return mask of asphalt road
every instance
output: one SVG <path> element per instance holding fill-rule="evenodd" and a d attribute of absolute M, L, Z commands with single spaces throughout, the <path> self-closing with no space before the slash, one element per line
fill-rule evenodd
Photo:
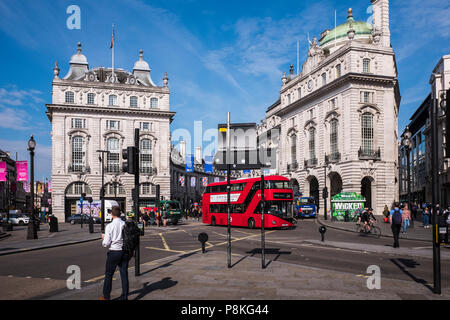
<path fill-rule="evenodd" d="M 376 265 L 380 266 L 383 277 L 413 281 L 429 286 L 432 282 L 432 259 L 403 256 L 395 254 L 365 252 L 358 250 L 328 247 L 321 244 L 308 242 L 308 240 L 321 240 L 315 220 L 305 220 L 298 223 L 296 229 L 286 230 L 266 230 L 266 263 L 270 264 L 273 260 L 319 268 L 325 272 L 329 269 L 364 276 L 369 265 Z M 66 272 L 68 266 L 77 264 L 81 269 L 81 275 L 83 283 L 92 283 L 103 280 L 106 251 L 99 242 L 93 242 L 16 254 L 0 257 L 0 276 L 12 278 L 32 278 L 65 280 L 70 276 Z M 186 253 L 201 248 L 197 239 L 199 232 L 206 232 L 209 236 L 207 250 L 217 250 L 226 251 L 227 228 L 219 226 L 215 227 L 194 223 L 195 224 L 180 225 L 177 230 L 168 231 L 161 228 L 161 232 L 155 233 L 146 232 L 145 236 L 141 238 L 141 263 L 145 263 L 175 254 Z M 260 257 L 260 247 L 261 231 L 242 228 L 232 228 L 232 254 Z M 392 247 L 392 239 L 363 237 L 355 233 L 328 229 L 326 236 L 327 241 L 373 244 Z M 450 261 L 446 260 L 442 262 L 442 288 L 450 287 Z M 431 244 L 423 241 L 401 240 L 401 246 L 412 248 L 431 248 Z M 239 263 L 239 257 L 232 255 L 232 264 Z M 134 267 L 134 258 L 129 264 Z"/>

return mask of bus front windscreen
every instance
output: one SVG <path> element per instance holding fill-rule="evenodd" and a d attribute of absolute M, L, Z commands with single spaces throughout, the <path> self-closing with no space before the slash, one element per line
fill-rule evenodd
<path fill-rule="evenodd" d="M 314 199 L 310 198 L 301 198 L 300 200 L 300 204 L 305 205 L 313 205 L 315 204 Z"/>
<path fill-rule="evenodd" d="M 264 205 L 265 213 L 281 217 L 286 217 L 288 216 L 291 209 L 292 204 L 291 202 L 283 201 L 265 201 Z"/>
<path fill-rule="evenodd" d="M 167 210 L 177 211 L 180 210 L 180 204 L 177 202 L 170 202 L 168 203 L 167 204 Z"/>

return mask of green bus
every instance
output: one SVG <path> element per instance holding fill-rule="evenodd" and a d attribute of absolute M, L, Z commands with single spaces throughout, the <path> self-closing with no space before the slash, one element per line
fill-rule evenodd
<path fill-rule="evenodd" d="M 162 210 L 167 213 L 167 218 L 168 222 L 173 224 L 174 225 L 178 224 L 178 221 L 181 220 L 182 216 L 182 211 L 180 202 L 175 200 L 161 200 L 160 202 L 159 211 L 161 214 L 161 218 L 163 213 Z M 143 209 L 148 212 L 155 211 L 155 206 L 153 203 L 153 205 L 145 207 Z"/>

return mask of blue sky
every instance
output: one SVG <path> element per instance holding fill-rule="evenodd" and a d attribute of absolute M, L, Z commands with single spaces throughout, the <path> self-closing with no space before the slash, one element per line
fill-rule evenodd
<path fill-rule="evenodd" d="M 25 148 L 30 134 L 34 134 L 37 141 L 36 179 L 51 175 L 51 126 L 45 114 L 45 104 L 51 102 L 51 85 L 54 62 L 58 61 L 62 76 L 67 73 L 70 58 L 76 51 L 76 43 L 80 40 L 90 67 L 111 66 L 110 40 L 112 22 L 116 25 L 115 66 L 130 70 L 137 59 L 139 49 L 144 49 L 144 59 L 151 65 L 153 82 L 161 86 L 164 72 L 168 73 L 171 96 L 171 109 L 177 113 L 171 127 L 172 131 L 183 128 L 193 132 L 194 121 L 202 120 L 203 131 L 209 128 L 217 128 L 217 123 L 226 121 L 226 113 L 230 110 L 232 122 L 258 122 L 264 118 L 265 109 L 279 98 L 282 71 L 288 71 L 291 63 L 296 65 L 297 39 L 301 45 L 301 64 L 306 57 L 307 34 L 319 36 L 324 29 L 334 27 L 334 10 L 337 10 L 338 24 L 345 22 L 348 8 L 352 6 L 355 19 L 365 21 L 370 17 L 369 0 L 278 1 L 254 0 L 209 0 L 101 1 L 32 1 L 0 0 L 0 56 L 2 75 L 0 79 L 0 148 L 18 154 L 19 161 L 29 159 Z M 399 128 L 403 128 L 414 111 L 428 94 L 430 73 L 442 55 L 450 54 L 450 1 L 429 0 L 391 1 L 391 40 L 397 59 L 402 100 L 400 111 Z M 66 27 L 67 7 L 74 4 L 81 8 L 81 30 L 70 30 Z"/>

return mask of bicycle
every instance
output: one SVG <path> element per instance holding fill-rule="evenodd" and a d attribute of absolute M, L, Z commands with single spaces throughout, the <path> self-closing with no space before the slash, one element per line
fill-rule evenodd
<path fill-rule="evenodd" d="M 381 236 L 381 229 L 377 226 L 375 226 L 373 222 L 369 222 L 369 224 L 364 226 L 364 225 L 362 222 L 359 226 L 357 223 L 356 232 L 359 233 L 361 235 L 367 235 L 371 234 L 375 236 L 376 238 L 380 238 Z M 369 225 L 370 229 L 368 227 Z"/>

